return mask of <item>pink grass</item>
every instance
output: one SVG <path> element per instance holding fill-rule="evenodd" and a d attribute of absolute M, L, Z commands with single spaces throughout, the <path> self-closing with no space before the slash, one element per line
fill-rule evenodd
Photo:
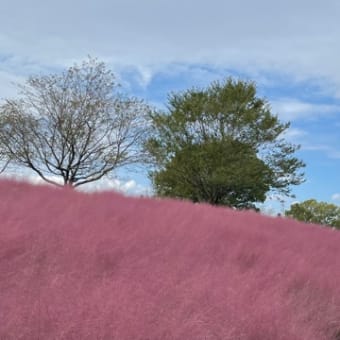
<path fill-rule="evenodd" d="M 0 339 L 46 339 L 189 340 L 273 340 L 277 339 L 298 340 L 340 340 L 340 232 L 316 226 L 306 225 L 285 219 L 264 217 L 252 212 L 238 212 L 227 209 L 181 202 L 128 198 L 113 193 L 88 194 L 11 182 L 0 182 Z"/>

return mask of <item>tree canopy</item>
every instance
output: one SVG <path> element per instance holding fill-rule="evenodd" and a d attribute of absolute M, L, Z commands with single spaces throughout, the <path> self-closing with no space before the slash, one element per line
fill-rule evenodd
<path fill-rule="evenodd" d="M 235 207 L 254 207 L 255 202 L 264 202 L 269 191 L 287 195 L 291 195 L 291 185 L 300 184 L 303 180 L 301 169 L 305 164 L 293 155 L 298 147 L 287 142 L 283 137 L 284 133 L 289 127 L 289 123 L 281 123 L 277 116 L 272 114 L 269 103 L 264 99 L 257 96 L 255 83 L 230 78 L 223 82 L 215 82 L 204 89 L 193 88 L 183 92 L 170 94 L 165 112 L 152 113 L 153 134 L 146 143 L 146 148 L 150 154 L 154 167 L 150 173 L 156 193 L 160 195 L 187 199 L 214 204 L 222 204 Z"/>
<path fill-rule="evenodd" d="M 190 145 L 180 150 L 165 166 L 165 171 L 158 172 L 154 174 L 154 184 L 159 195 L 166 196 L 170 196 L 187 198 L 195 202 L 208 202 L 212 204 L 222 204 L 239 208 L 244 208 L 253 207 L 249 202 L 264 201 L 266 193 L 270 187 L 271 170 L 263 161 L 258 158 L 252 149 L 246 144 L 231 140 L 226 140 L 222 142 L 213 140 L 202 144 L 198 144 Z"/>
<path fill-rule="evenodd" d="M 340 229 L 340 207 L 336 205 L 330 203 L 324 202 L 319 202 L 314 199 L 310 199 L 303 202 L 299 203 L 292 204 L 289 210 L 285 211 L 285 215 L 304 222 L 332 226 Z"/>
<path fill-rule="evenodd" d="M 54 178 L 62 178 L 63 184 L 74 187 L 97 180 L 119 167 L 143 161 L 144 155 L 141 148 L 148 134 L 149 123 L 148 108 L 142 101 L 126 96 L 119 92 L 119 86 L 114 75 L 105 64 L 94 59 L 89 58 L 80 65 L 75 65 L 62 73 L 40 76 L 29 77 L 25 84 L 20 86 L 19 97 L 15 99 L 8 99 L 0 108 L 0 153 L 3 160 L 31 169 L 46 181 L 56 185 L 61 183 Z"/>

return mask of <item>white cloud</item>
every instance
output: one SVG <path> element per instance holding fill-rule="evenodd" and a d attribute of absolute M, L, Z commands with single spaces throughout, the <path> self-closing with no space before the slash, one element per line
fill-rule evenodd
<path fill-rule="evenodd" d="M 142 195 L 146 196 L 150 196 L 152 193 L 152 189 L 146 185 L 142 185 L 138 183 L 133 179 L 121 180 L 121 179 L 105 177 L 98 181 L 92 182 L 80 187 L 81 190 L 86 191 L 108 191 L 112 190 L 116 191 L 121 192 L 128 195 L 138 196 Z"/>
<path fill-rule="evenodd" d="M 340 193 L 336 193 L 332 195 L 331 199 L 335 201 L 340 201 Z"/>
<path fill-rule="evenodd" d="M 298 128 L 294 128 L 290 127 L 290 128 L 286 130 L 283 134 L 283 136 L 286 140 L 290 142 L 297 143 L 301 142 L 301 139 L 309 134 L 308 133 L 308 132 L 302 129 Z"/>
<path fill-rule="evenodd" d="M 35 185 L 40 184 L 49 184 L 46 182 L 41 178 L 30 171 L 25 169 L 20 169 L 20 170 L 12 168 L 7 170 L 5 172 L 0 175 L 0 178 L 17 180 L 20 181 L 26 181 Z M 61 177 L 51 175 L 47 175 L 46 178 L 57 183 L 62 184 L 63 182 Z"/>
<path fill-rule="evenodd" d="M 340 159 L 340 151 L 334 146 L 322 144 L 310 144 L 306 143 L 302 145 L 302 150 L 311 151 L 320 151 L 325 153 L 329 158 L 334 159 Z"/>
<path fill-rule="evenodd" d="M 280 118 L 286 121 L 313 119 L 317 119 L 332 115 L 339 114 L 340 112 L 340 106 L 336 105 L 316 104 L 312 103 L 304 102 L 300 100 L 288 98 L 283 98 L 281 99 L 272 101 L 271 104 L 274 113 L 278 114 Z"/>
<path fill-rule="evenodd" d="M 119 191 L 127 194 L 138 195 L 143 195 L 150 194 L 151 189 L 145 186 L 138 184 L 135 180 L 131 179 L 121 180 L 123 179 L 105 177 L 100 180 L 82 186 L 82 190 L 87 191 L 93 191 L 114 190 Z"/>
<path fill-rule="evenodd" d="M 0 101 L 1 101 L 5 98 L 11 97 L 13 96 L 17 93 L 17 89 L 16 84 L 22 82 L 23 78 L 10 73 L 7 71 L 2 71 L 0 67 Z"/>
<path fill-rule="evenodd" d="M 128 195 L 137 196 L 143 195 L 146 196 L 152 196 L 152 189 L 147 185 L 143 185 L 138 183 L 133 179 L 129 179 L 121 180 L 123 179 L 105 177 L 100 180 L 83 185 L 78 188 L 81 191 L 89 192 L 104 191 L 117 191 Z M 6 179 L 12 179 L 22 181 L 26 181 L 31 183 L 35 185 L 40 184 L 44 184 L 48 185 L 48 183 L 38 176 L 31 171 L 27 169 L 10 167 L 6 172 L 0 174 L 0 178 Z M 61 177 L 57 176 L 48 176 L 47 174 L 46 178 L 55 182 L 62 184 L 63 182 Z"/>
<path fill-rule="evenodd" d="M 289 74 L 298 80 L 311 78 L 324 79 L 335 84 L 334 92 L 340 92 L 340 75 L 338 71 L 338 63 L 340 26 L 338 20 L 340 13 L 340 3 L 336 0 L 329 0 L 325 2 L 307 0 L 276 2 L 268 0 L 248 1 L 242 0 L 235 2 L 219 0 L 204 1 L 156 0 L 141 1 L 131 0 L 66 1 L 36 0 L 25 2 L 18 0 L 2 0 L 0 16 L 0 50 L 14 57 L 20 56 L 23 64 L 28 60 L 34 64 L 49 66 L 69 65 L 70 61 L 82 59 L 88 54 L 94 55 L 115 65 L 133 65 L 140 69 L 142 82 L 148 82 L 154 71 L 173 63 L 192 64 L 197 63 L 228 67 L 251 73 L 263 70 L 276 71 L 285 75 Z"/>

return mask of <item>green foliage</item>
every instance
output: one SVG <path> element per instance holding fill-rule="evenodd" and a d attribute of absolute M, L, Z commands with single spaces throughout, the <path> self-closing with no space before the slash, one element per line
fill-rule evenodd
<path fill-rule="evenodd" d="M 280 137 L 289 127 L 289 123 L 281 123 L 276 116 L 271 114 L 270 107 L 266 100 L 256 96 L 256 88 L 253 83 L 242 81 L 235 81 L 229 78 L 224 83 L 215 82 L 205 89 L 191 89 L 179 94 L 170 94 L 168 101 L 168 112 L 159 112 L 152 115 L 154 135 L 148 141 L 146 146 L 156 167 L 150 173 L 156 193 L 163 196 L 185 198 L 195 201 L 226 205 L 240 208 L 253 207 L 255 202 L 264 202 L 267 192 L 272 191 L 290 195 L 290 186 L 303 182 L 303 176 L 299 171 L 304 164 L 294 156 L 297 146 L 288 143 Z"/>
<path fill-rule="evenodd" d="M 241 208 L 255 208 L 250 202 L 261 201 L 265 200 L 265 194 L 269 189 L 271 174 L 271 170 L 264 162 L 257 158 L 256 153 L 246 144 L 231 140 L 219 141 L 212 140 L 203 144 L 198 144 L 190 145 L 180 150 L 176 154 L 166 166 L 165 171 L 155 172 L 153 180 L 157 193 L 162 196 L 166 196 L 182 198 L 187 198 L 195 202 L 205 201 L 217 205 L 226 205 Z"/>
<path fill-rule="evenodd" d="M 314 199 L 310 199 L 305 201 L 301 203 L 296 203 L 292 205 L 289 210 L 285 211 L 285 215 L 304 222 L 313 223 L 331 226 L 338 228 L 340 228 L 340 207 L 326 202 L 319 202 Z"/>

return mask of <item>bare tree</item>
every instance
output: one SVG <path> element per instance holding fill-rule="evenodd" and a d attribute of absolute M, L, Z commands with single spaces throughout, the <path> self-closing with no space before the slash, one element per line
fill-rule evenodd
<path fill-rule="evenodd" d="M 2 174 L 7 168 L 10 162 L 10 159 L 6 159 L 3 166 L 2 167 L 0 171 L 0 174 Z"/>
<path fill-rule="evenodd" d="M 11 160 L 12 163 L 30 168 L 47 182 L 61 186 L 53 177 L 60 176 L 63 180 L 63 184 L 75 187 L 98 180 L 119 167 L 138 163 L 143 161 L 142 145 L 148 134 L 148 106 L 135 98 L 126 97 L 119 93 L 115 77 L 105 64 L 90 58 L 80 65 L 75 65 L 62 73 L 44 76 L 30 77 L 24 85 L 19 86 L 19 98 L 14 100 L 7 100 L 0 108 L 0 152 L 4 161 Z"/>

